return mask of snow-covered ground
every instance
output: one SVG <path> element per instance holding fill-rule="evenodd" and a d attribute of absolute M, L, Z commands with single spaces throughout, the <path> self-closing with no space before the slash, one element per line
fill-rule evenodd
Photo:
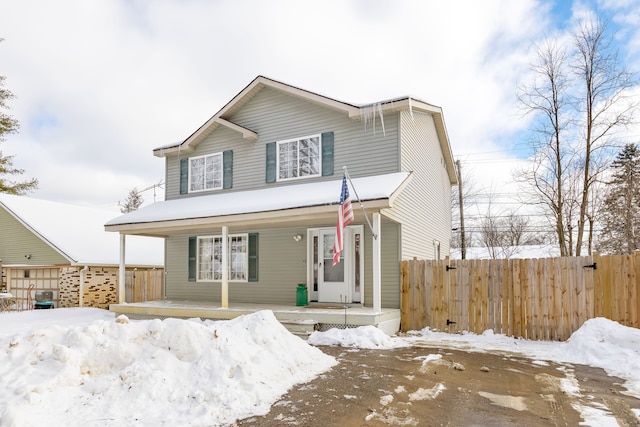
<path fill-rule="evenodd" d="M 180 320 L 176 319 L 133 321 L 99 309 L 75 308 L 0 314 L 0 426 L 79 425 L 109 426 L 132 425 L 182 425 L 201 426 L 230 424 L 238 419 L 267 413 L 280 396 L 295 385 L 309 381 L 334 366 L 338 362 L 320 350 L 316 345 L 339 345 L 360 348 L 386 349 L 423 344 L 480 352 L 507 351 L 537 360 L 584 364 L 605 369 L 608 373 L 625 379 L 628 393 L 640 399 L 640 331 L 602 318 L 589 320 L 566 342 L 540 342 L 509 338 L 491 333 L 454 335 L 422 330 L 400 337 L 390 337 L 373 327 L 315 332 L 305 341 L 291 334 L 278 322 L 270 311 L 262 311 L 229 321 Z M 584 411 L 585 425 L 617 425 L 604 412 L 592 414 Z M 568 383 L 566 393 L 575 392 Z"/>

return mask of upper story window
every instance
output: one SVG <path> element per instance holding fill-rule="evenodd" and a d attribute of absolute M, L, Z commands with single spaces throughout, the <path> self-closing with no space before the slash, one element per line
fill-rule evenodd
<path fill-rule="evenodd" d="M 222 153 L 214 153 L 216 154 L 190 158 L 189 161 L 189 192 L 194 192 L 222 188 L 223 184 L 223 164 Z"/>
<path fill-rule="evenodd" d="M 278 181 L 305 177 L 320 176 L 322 171 L 321 156 L 321 139 L 320 135 L 316 135 L 297 139 L 277 142 L 278 158 Z"/>

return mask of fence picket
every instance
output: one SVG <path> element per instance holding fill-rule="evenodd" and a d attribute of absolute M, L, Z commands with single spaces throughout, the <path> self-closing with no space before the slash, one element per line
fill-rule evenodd
<path fill-rule="evenodd" d="M 523 318 L 522 311 L 521 279 L 522 259 L 512 260 L 512 267 L 513 295 L 513 332 L 514 336 L 521 337 L 523 336 L 522 319 Z"/>

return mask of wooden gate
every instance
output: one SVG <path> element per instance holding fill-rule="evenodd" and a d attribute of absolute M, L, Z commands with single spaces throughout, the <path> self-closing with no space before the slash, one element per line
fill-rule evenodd
<path fill-rule="evenodd" d="M 125 271 L 125 299 L 127 303 L 160 300 L 164 298 L 164 270 L 160 269 L 142 270 L 134 269 Z"/>

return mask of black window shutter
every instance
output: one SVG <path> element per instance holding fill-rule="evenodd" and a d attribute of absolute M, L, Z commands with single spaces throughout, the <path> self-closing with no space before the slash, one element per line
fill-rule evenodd
<path fill-rule="evenodd" d="M 270 183 L 276 181 L 277 173 L 277 152 L 276 142 L 266 143 L 266 173 L 265 182 Z"/>
<path fill-rule="evenodd" d="M 180 159 L 180 194 L 187 194 L 188 192 L 188 159 L 186 158 L 182 158 L 184 159 Z"/>
<path fill-rule="evenodd" d="M 258 282 L 258 233 L 249 233 L 248 238 L 248 282 Z"/>
<path fill-rule="evenodd" d="M 322 176 L 334 175 L 334 136 L 333 132 L 326 132 L 321 134 L 322 156 Z"/>
<path fill-rule="evenodd" d="M 188 281 L 192 282 L 196 282 L 196 273 L 197 267 L 196 263 L 197 255 L 196 257 L 197 251 L 197 237 L 189 237 L 188 246 Z"/>
<path fill-rule="evenodd" d="M 223 152 L 223 188 L 225 189 L 232 188 L 233 172 L 233 150 L 227 150 Z"/>

